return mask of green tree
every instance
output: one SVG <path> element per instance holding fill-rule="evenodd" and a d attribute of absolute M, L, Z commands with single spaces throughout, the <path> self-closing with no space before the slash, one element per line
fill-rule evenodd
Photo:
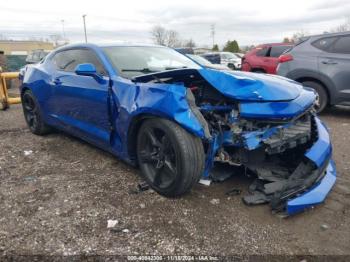
<path fill-rule="evenodd" d="M 228 40 L 225 45 L 223 49 L 223 51 L 230 52 L 240 52 L 240 49 L 237 41 L 235 40 L 232 41 Z"/>
<path fill-rule="evenodd" d="M 291 40 L 287 37 L 286 36 L 283 40 L 283 43 L 291 43 Z"/>
<path fill-rule="evenodd" d="M 219 48 L 217 44 L 214 44 L 213 48 L 212 46 L 212 51 L 219 51 Z"/>

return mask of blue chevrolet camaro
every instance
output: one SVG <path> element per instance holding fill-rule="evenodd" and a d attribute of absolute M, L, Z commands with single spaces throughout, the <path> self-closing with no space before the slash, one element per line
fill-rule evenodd
<path fill-rule="evenodd" d="M 316 96 L 314 91 L 295 82 L 278 76 L 230 71 L 220 71 L 204 68 L 174 50 L 159 46 L 135 45 L 99 46 L 90 44 L 66 45 L 54 51 L 38 64 L 28 66 L 19 74 L 22 81 L 21 92 L 24 115 L 29 128 L 34 134 L 43 135 L 55 128 L 62 130 L 89 142 L 140 168 L 142 176 L 154 190 L 163 195 L 173 197 L 186 193 L 199 179 L 222 180 L 234 174 L 242 173 L 257 177 L 242 200 L 247 204 L 270 203 L 273 210 L 293 214 L 323 201 L 336 180 L 335 166 L 331 158 L 332 147 L 327 129 L 315 114 L 314 105 Z"/>

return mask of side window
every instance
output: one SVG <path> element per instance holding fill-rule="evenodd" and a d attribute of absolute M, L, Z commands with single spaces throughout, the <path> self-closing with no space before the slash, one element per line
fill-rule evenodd
<path fill-rule="evenodd" d="M 288 49 L 292 46 L 272 46 L 270 52 L 270 57 L 278 57 L 282 54 Z"/>
<path fill-rule="evenodd" d="M 97 72 L 102 75 L 107 75 L 106 71 L 101 63 L 98 58 L 93 51 L 86 49 L 72 49 L 70 50 L 66 50 L 58 53 L 54 56 L 53 61 L 54 64 L 58 70 L 60 70 L 70 72 L 74 72 L 75 69 L 78 64 L 86 63 L 90 63 L 94 65 L 95 65 Z"/>
<path fill-rule="evenodd" d="M 332 53 L 350 54 L 350 35 L 346 36 L 343 36 L 338 39 L 333 45 L 330 49 Z"/>
<path fill-rule="evenodd" d="M 312 43 L 313 46 L 323 51 L 328 51 L 330 46 L 333 44 L 338 37 L 326 37 L 319 39 L 313 42 Z"/>
<path fill-rule="evenodd" d="M 58 53 L 55 54 L 52 60 L 53 63 L 57 70 L 66 71 L 70 71 L 69 68 L 69 67 L 75 60 L 76 59 L 72 57 L 72 51 L 74 50 L 69 50 L 65 51 L 62 51 Z"/>
<path fill-rule="evenodd" d="M 270 48 L 266 47 L 262 48 L 256 52 L 256 56 L 263 57 L 264 57 L 268 56 L 268 53 Z"/>

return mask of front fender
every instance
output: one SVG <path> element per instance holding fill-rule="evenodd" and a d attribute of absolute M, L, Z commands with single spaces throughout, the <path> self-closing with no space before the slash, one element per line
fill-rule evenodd
<path fill-rule="evenodd" d="M 173 84 L 133 83 L 123 79 L 119 79 L 119 81 L 114 81 L 112 88 L 112 94 L 115 111 L 113 118 L 114 122 L 117 140 L 120 141 L 120 147 L 118 150 L 122 157 L 129 158 L 128 151 L 128 137 L 129 129 L 133 121 L 142 115 L 161 117 L 166 118 L 175 122 L 194 135 L 205 139 L 205 129 L 192 110 L 187 97 L 187 89 L 181 84 Z M 135 139 L 135 137 L 131 137 L 130 139 Z"/>

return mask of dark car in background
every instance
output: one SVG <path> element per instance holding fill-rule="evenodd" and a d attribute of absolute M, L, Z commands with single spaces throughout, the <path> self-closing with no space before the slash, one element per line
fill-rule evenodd
<path fill-rule="evenodd" d="M 185 55 L 197 63 L 206 68 L 220 70 L 231 70 L 230 68 L 224 65 L 218 64 L 214 64 L 205 58 L 201 56 L 192 54 Z"/>
<path fill-rule="evenodd" d="M 303 39 L 293 48 L 279 58 L 279 65 L 277 71 L 279 75 L 284 76 L 299 82 L 305 86 L 310 87 L 317 91 L 318 95 L 318 112 L 322 111 L 327 105 L 344 104 L 350 104 L 350 32 L 344 32 L 342 33 L 326 34 L 307 37 Z"/>
<path fill-rule="evenodd" d="M 231 69 L 236 70 L 240 70 L 241 68 L 241 57 L 235 54 L 236 53 L 226 52 L 215 52 L 211 53 L 208 53 L 200 55 L 205 58 L 214 64 L 220 64 L 228 67 Z"/>
<path fill-rule="evenodd" d="M 184 55 L 185 55 L 195 62 L 203 67 L 211 69 L 222 70 L 230 70 L 230 68 L 224 65 L 221 65 L 220 63 L 220 59 L 218 60 L 219 62 L 217 63 L 213 63 L 207 59 L 202 56 L 195 54 L 192 48 L 175 48 L 176 51 Z"/>
<path fill-rule="evenodd" d="M 46 51 L 42 49 L 35 49 L 37 50 L 33 50 L 26 58 L 26 63 L 29 64 L 34 64 L 40 62 L 43 58 L 47 57 L 46 56 L 49 52 Z"/>
<path fill-rule="evenodd" d="M 255 48 L 243 56 L 242 61 L 242 71 L 246 71 L 260 73 L 276 74 L 276 68 L 278 64 L 278 57 L 293 46 L 289 43 L 272 43 L 260 45 Z"/>

